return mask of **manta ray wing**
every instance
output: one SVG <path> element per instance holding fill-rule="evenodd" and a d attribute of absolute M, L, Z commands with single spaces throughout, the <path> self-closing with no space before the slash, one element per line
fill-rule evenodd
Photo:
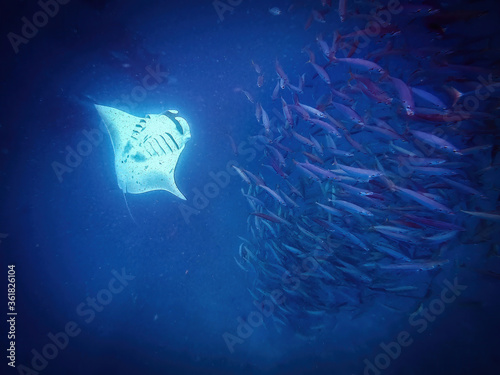
<path fill-rule="evenodd" d="M 177 111 L 170 110 L 160 114 L 147 115 L 143 119 L 111 107 L 96 105 L 97 110 L 106 126 L 112 142 L 115 156 L 115 168 L 120 189 L 125 193 L 137 194 L 155 190 L 165 190 L 182 199 L 186 199 L 175 183 L 175 169 L 180 155 L 191 136 L 189 126 L 185 119 L 177 115 Z"/>

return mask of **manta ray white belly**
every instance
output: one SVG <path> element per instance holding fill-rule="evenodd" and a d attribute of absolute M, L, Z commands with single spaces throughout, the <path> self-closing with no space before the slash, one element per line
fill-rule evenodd
<path fill-rule="evenodd" d="M 155 190 L 165 190 L 182 199 L 186 199 L 175 184 L 175 169 L 182 151 L 191 137 L 189 126 L 185 119 L 177 115 L 177 111 L 167 111 L 163 114 L 147 115 L 143 118 L 137 117 L 111 107 L 96 105 L 97 110 L 103 120 L 110 135 L 113 146 L 115 158 L 115 166 L 119 187 L 125 193 L 137 194 Z"/>

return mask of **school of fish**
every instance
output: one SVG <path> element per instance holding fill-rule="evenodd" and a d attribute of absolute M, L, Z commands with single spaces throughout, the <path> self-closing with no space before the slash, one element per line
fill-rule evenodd
<path fill-rule="evenodd" d="M 252 60 L 256 83 L 245 82 L 247 90 L 239 89 L 255 109 L 255 133 L 248 138 L 261 151 L 260 166 L 253 169 L 233 166 L 243 182 L 242 194 L 249 204 L 248 233 L 240 235 L 241 241 L 235 260 L 238 266 L 253 277 L 253 286 L 249 290 L 256 304 L 272 299 L 276 306 L 272 317 L 275 327 L 290 326 L 310 338 L 340 311 L 353 315 L 361 313 L 364 306 L 400 296 L 420 296 L 435 273 L 458 266 L 446 256 L 463 243 L 474 240 L 473 232 L 486 225 L 496 225 L 500 220 L 497 204 L 498 194 L 493 177 L 498 171 L 498 103 L 500 84 L 496 80 L 499 72 L 489 67 L 488 57 L 477 57 L 477 64 L 465 63 L 462 54 L 440 47 L 447 24 L 480 14 L 460 14 L 422 4 L 391 1 L 385 6 L 340 0 L 337 8 L 327 0 L 314 3 L 304 28 L 311 36 L 311 44 L 303 48 L 303 61 L 273 58 L 268 61 Z M 426 44 L 408 43 L 412 35 L 421 35 Z M 287 12 L 270 11 L 283 17 L 295 10 L 292 5 Z M 471 47 L 469 59 L 480 54 Z M 367 31 L 378 23 L 377 33 Z M 456 43 L 466 44 L 462 35 Z M 266 71 L 265 66 L 273 66 L 273 72 Z"/>

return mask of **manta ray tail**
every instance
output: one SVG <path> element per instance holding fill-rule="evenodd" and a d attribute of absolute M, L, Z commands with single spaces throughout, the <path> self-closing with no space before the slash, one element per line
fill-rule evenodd
<path fill-rule="evenodd" d="M 128 202 L 126 198 L 125 193 L 123 193 L 123 195 L 126 205 L 128 212 L 131 218 L 134 223 L 134 224 L 138 226 L 138 225 L 133 215 L 132 214 L 128 204 Z"/>

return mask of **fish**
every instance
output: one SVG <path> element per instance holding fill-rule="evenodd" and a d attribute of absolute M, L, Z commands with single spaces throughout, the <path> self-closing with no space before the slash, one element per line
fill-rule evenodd
<path fill-rule="evenodd" d="M 232 167 L 242 179 L 250 185 L 251 185 L 251 182 L 249 178 L 241 169 L 234 165 L 232 165 Z"/>
<path fill-rule="evenodd" d="M 487 212 L 471 211 L 461 210 L 461 212 L 483 219 L 495 221 L 500 221 L 500 213 L 492 212 Z"/>
<path fill-rule="evenodd" d="M 347 0 L 339 0 L 339 6 L 338 11 L 341 22 L 344 22 L 346 19 L 346 6 Z"/>
<path fill-rule="evenodd" d="M 281 65 L 278 60 L 279 59 L 276 59 L 275 64 L 275 68 L 279 78 L 281 79 L 283 83 L 281 86 L 282 90 L 283 89 L 285 85 L 289 83 L 289 81 L 288 77 L 281 66 Z"/>
<path fill-rule="evenodd" d="M 399 192 L 403 195 L 428 208 L 432 210 L 440 213 L 444 213 L 449 215 L 453 215 L 454 213 L 452 210 L 440 203 L 430 198 L 429 198 L 422 194 L 402 187 L 394 186 L 394 189 Z"/>
<path fill-rule="evenodd" d="M 261 188 L 265 190 L 269 195 L 278 201 L 281 205 L 286 206 L 286 202 L 284 200 L 278 193 L 266 186 L 261 186 Z"/>
<path fill-rule="evenodd" d="M 361 179 L 367 181 L 383 175 L 383 173 L 379 171 L 375 170 L 359 168 L 347 166 L 336 162 L 335 164 L 342 170 L 352 177 Z"/>
<path fill-rule="evenodd" d="M 255 157 L 240 169 L 250 184 L 242 192 L 243 208 L 249 210 L 241 257 L 235 254 L 245 275 L 252 275 L 251 297 L 272 297 L 272 291 L 278 289 L 284 298 L 274 311 L 280 328 L 285 325 L 309 340 L 340 313 L 346 319 L 367 318 L 376 306 L 385 306 L 385 310 L 410 315 L 414 309 L 407 302 L 414 299 L 421 308 L 432 292 L 440 288 L 439 280 L 498 256 L 498 250 L 467 252 L 466 246 L 490 243 L 500 216 L 496 202 L 499 144 L 496 135 L 498 110 L 497 70 L 486 73 L 484 53 L 478 53 L 490 39 L 482 40 L 481 31 L 473 37 L 454 27 L 453 34 L 427 21 L 447 9 L 414 3 L 400 5 L 401 13 L 388 22 L 380 23 L 389 7 L 363 6 L 342 0 L 334 5 L 329 0 L 313 5 L 305 4 L 306 28 L 312 30 L 303 36 L 307 47 L 294 50 L 290 39 L 268 58 L 266 64 L 274 63 L 276 78 L 265 80 L 255 94 L 255 116 L 261 126 L 250 127 L 251 120 L 241 111 L 241 131 L 252 132 L 247 138 L 254 147 Z M 241 74 L 240 87 L 250 87 L 265 74 L 248 65 L 249 74 Z M 301 36 L 296 20 L 299 2 L 289 6 L 286 23 Z M 419 39 L 418 46 L 410 41 L 422 27 L 432 31 L 428 39 Z M 264 126 L 261 106 L 275 118 Z M 239 159 L 248 156 L 243 145 L 239 150 Z M 294 59 L 302 53 L 307 53 L 308 61 Z M 439 48 L 431 43 L 432 38 L 441 38 Z M 485 99 L 477 98 L 476 91 L 482 94 L 490 96 Z M 265 67 L 265 52 L 259 59 Z M 461 55 L 467 56 L 466 62 L 457 60 Z M 286 73 L 280 63 L 286 61 Z"/>
<path fill-rule="evenodd" d="M 411 91 L 407 84 L 400 79 L 393 77 L 389 77 L 397 91 L 399 95 L 400 99 L 403 104 L 405 109 L 408 116 L 413 116 L 415 113 L 415 106 L 413 96 Z"/>
<path fill-rule="evenodd" d="M 437 148 L 454 154 L 461 155 L 459 149 L 444 139 L 437 136 L 433 134 L 417 130 L 410 130 L 410 133 L 420 140 L 428 144 Z"/>
<path fill-rule="evenodd" d="M 331 202 L 336 206 L 338 206 L 343 209 L 354 214 L 357 214 L 365 216 L 375 216 L 371 212 L 361 207 L 350 202 L 345 201 L 336 199 Z"/>
<path fill-rule="evenodd" d="M 138 194 L 156 190 L 164 190 L 183 200 L 187 199 L 177 186 L 175 179 L 175 172 L 180 156 L 191 136 L 190 128 L 186 120 L 178 114 L 178 110 L 169 110 L 159 114 L 149 114 L 143 118 L 134 116 L 115 108 L 96 104 L 95 107 L 105 126 L 111 138 L 115 159 L 115 170 L 119 188 L 125 193 Z"/>
<path fill-rule="evenodd" d="M 449 263 L 448 258 L 443 260 L 414 260 L 410 262 L 390 264 L 386 265 L 380 265 L 379 268 L 386 270 L 403 270 L 416 271 L 431 270 Z"/>
<path fill-rule="evenodd" d="M 281 15 L 282 11 L 277 7 L 273 7 L 269 9 L 269 13 L 275 16 L 277 16 Z"/>

